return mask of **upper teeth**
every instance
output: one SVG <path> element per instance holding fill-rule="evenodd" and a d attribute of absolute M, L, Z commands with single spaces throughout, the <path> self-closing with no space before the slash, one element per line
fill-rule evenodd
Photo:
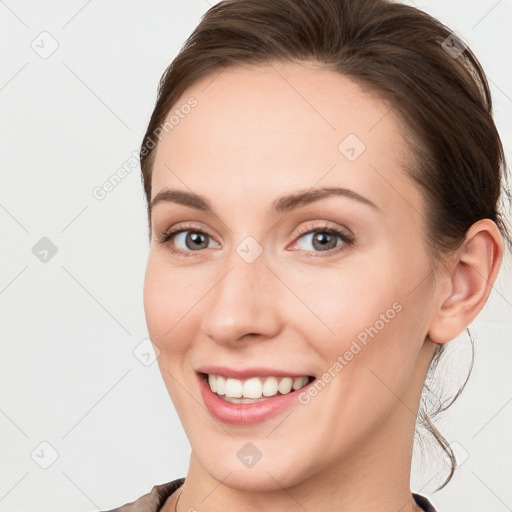
<path fill-rule="evenodd" d="M 308 376 L 294 377 L 296 378 L 286 377 L 256 377 L 250 378 L 244 381 L 233 378 L 225 378 L 225 376 L 208 374 L 208 382 L 211 390 L 219 395 L 224 395 L 231 398 L 250 398 L 255 399 L 263 397 L 261 396 L 270 397 L 276 395 L 277 393 L 286 394 L 292 390 L 298 390 L 307 384 L 309 380 Z"/>

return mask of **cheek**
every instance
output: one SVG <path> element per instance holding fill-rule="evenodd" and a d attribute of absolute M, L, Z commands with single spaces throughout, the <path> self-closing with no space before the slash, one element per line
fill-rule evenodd
<path fill-rule="evenodd" d="M 150 252 L 145 274 L 143 294 L 144 307 L 147 326 L 151 339 L 160 349 L 163 355 L 169 351 L 175 353 L 184 352 L 194 337 L 193 329 L 198 320 L 201 300 L 204 296 L 207 290 L 204 285 L 205 281 L 192 266 L 187 269 L 176 269 L 162 262 L 162 258 Z"/>
<path fill-rule="evenodd" d="M 193 376 L 185 374 L 183 366 L 185 358 L 197 336 L 197 328 L 200 318 L 200 299 L 207 292 L 197 285 L 205 281 L 192 278 L 192 266 L 187 270 L 174 268 L 164 261 L 161 255 L 150 251 L 144 279 L 143 298 L 146 322 L 150 338 L 160 351 L 157 361 L 169 394 L 183 423 L 189 425 L 188 412 L 198 415 L 205 413 L 200 409 L 195 409 L 196 402 L 190 403 L 190 397 L 184 388 L 191 389 L 194 384 L 193 380 L 186 381 Z"/>
<path fill-rule="evenodd" d="M 365 403 L 381 400 L 382 396 L 391 393 L 379 380 L 379 376 L 392 389 L 401 390 L 413 368 L 415 358 L 423 343 L 427 329 L 424 289 L 418 293 L 410 293 L 423 274 L 419 264 L 415 266 L 396 255 L 386 259 L 381 251 L 379 260 L 369 261 L 359 261 L 353 265 L 347 265 L 337 270 L 325 269 L 311 271 L 308 277 L 296 277 L 295 285 L 306 303 L 311 305 L 314 315 L 308 315 L 309 341 L 323 362 L 325 370 L 345 377 L 336 380 L 335 388 L 342 387 L 343 395 L 350 395 L 348 387 L 354 389 L 354 395 L 366 394 Z M 317 335 L 312 328 L 314 324 L 317 328 Z M 354 402 L 355 409 L 361 405 Z"/>
<path fill-rule="evenodd" d="M 427 308 L 424 299 L 425 289 L 411 294 L 413 287 L 423 276 L 421 269 L 395 258 L 393 263 L 380 260 L 379 265 L 367 266 L 363 272 L 352 269 L 341 278 L 326 285 L 332 293 L 331 298 L 322 300 L 319 293 L 315 300 L 323 312 L 325 321 L 332 327 L 336 334 L 317 347 L 323 353 L 327 368 L 338 362 L 335 382 L 330 399 L 342 402 L 347 411 L 351 411 L 347 417 L 356 417 L 367 423 L 368 429 L 377 417 L 384 417 L 389 409 L 398 404 L 397 397 L 406 396 L 408 383 L 428 330 Z"/>
<path fill-rule="evenodd" d="M 358 338 L 364 341 L 365 333 L 376 324 L 379 331 L 384 331 L 384 327 L 396 316 L 396 303 L 399 299 L 390 273 L 372 272 L 372 264 L 361 263 L 341 266 L 337 268 L 312 268 L 303 272 L 289 272 L 285 277 L 291 288 L 296 291 L 311 312 L 305 311 L 303 304 L 299 304 L 303 311 L 295 310 L 295 317 L 289 319 L 296 322 L 300 319 L 308 325 L 311 332 L 311 337 L 319 352 L 330 359 L 347 349 L 351 341 Z"/>

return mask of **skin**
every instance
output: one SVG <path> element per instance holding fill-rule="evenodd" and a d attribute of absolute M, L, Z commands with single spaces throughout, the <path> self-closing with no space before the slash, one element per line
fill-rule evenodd
<path fill-rule="evenodd" d="M 150 337 L 160 351 L 158 362 L 166 385 L 193 449 L 178 510 L 239 511 L 420 511 L 412 499 L 409 481 L 414 429 L 421 389 L 437 343 L 449 342 L 467 326 L 485 303 L 501 262 L 502 246 L 496 226 L 486 219 L 474 225 L 461 249 L 441 260 L 434 260 L 424 232 L 422 193 L 405 171 L 411 160 L 403 135 L 405 129 L 383 101 L 366 93 L 350 79 L 309 62 L 231 68 L 195 84 L 175 103 L 177 108 L 193 96 L 199 104 L 159 142 L 153 167 L 152 198 L 165 189 L 191 191 L 208 199 L 214 214 L 171 202 L 158 202 L 151 211 L 152 237 L 144 284 L 144 304 Z M 307 405 L 295 404 L 271 419 L 249 426 L 222 425 L 203 406 L 194 369 L 207 363 L 237 368 L 259 366 L 320 377 L 351 345 L 354 339 L 397 302 L 402 308 Z M 270 207 L 275 198 L 314 187 L 345 187 L 370 200 L 375 207 L 342 195 L 325 198 L 283 214 L 271 213 Z M 314 247 L 310 236 L 297 230 L 322 232 L 326 224 L 354 238 L 351 245 L 332 235 L 338 246 L 328 252 Z M 172 226 L 209 235 L 207 248 L 198 250 L 182 235 L 165 244 L 157 242 L 160 235 Z M 355 134 L 367 147 L 355 161 L 349 161 L 337 148 L 348 134 Z M 250 264 L 241 258 L 235 248 L 248 236 L 255 238 L 263 252 Z M 236 454 L 249 441 L 263 454 L 257 464 L 247 469 Z M 174 511 L 176 492 L 166 502 L 164 511 Z M 193 255 L 172 254 L 173 247 Z"/>

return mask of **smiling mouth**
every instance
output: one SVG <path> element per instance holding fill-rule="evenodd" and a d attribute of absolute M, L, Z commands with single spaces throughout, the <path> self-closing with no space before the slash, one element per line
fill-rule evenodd
<path fill-rule="evenodd" d="M 255 403 L 268 400 L 273 397 L 289 394 L 299 390 L 313 381 L 315 377 L 306 375 L 297 377 L 265 376 L 258 376 L 245 379 L 238 379 L 216 374 L 201 373 L 202 377 L 208 384 L 211 391 L 224 401 L 232 403 Z"/>

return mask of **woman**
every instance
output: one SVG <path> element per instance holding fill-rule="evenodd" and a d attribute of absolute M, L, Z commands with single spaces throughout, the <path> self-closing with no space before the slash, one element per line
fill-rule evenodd
<path fill-rule="evenodd" d="M 426 424 L 453 460 L 453 451 L 419 407 L 424 381 L 448 342 L 463 332 L 484 306 L 501 265 L 506 228 L 497 208 L 504 166 L 502 145 L 491 115 L 491 100 L 485 76 L 473 54 L 444 25 L 417 9 L 383 0 L 236 0 L 219 3 L 209 10 L 162 78 L 158 100 L 140 150 L 151 243 L 144 288 L 144 304 L 150 337 L 158 349 L 160 370 L 193 449 L 187 477 L 154 487 L 150 493 L 116 511 L 270 510 L 277 511 L 434 511 L 432 503 L 410 490 L 411 455 L 417 417 Z"/>

